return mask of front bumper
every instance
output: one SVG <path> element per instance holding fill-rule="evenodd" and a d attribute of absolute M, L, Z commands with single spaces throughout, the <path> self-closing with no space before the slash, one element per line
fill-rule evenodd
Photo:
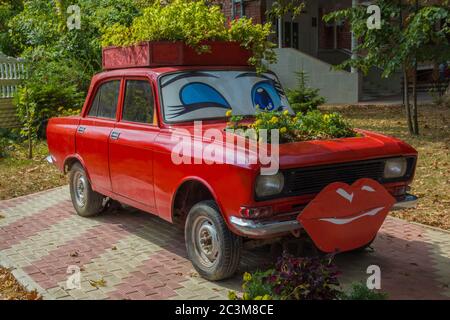
<path fill-rule="evenodd" d="M 236 217 L 232 215 L 230 222 L 234 227 L 237 230 L 242 234 L 246 236 L 255 237 L 264 237 L 291 232 L 303 228 L 297 220 L 263 222 Z M 391 210 L 398 210 L 412 208 L 416 206 L 418 199 L 415 195 L 407 194 L 403 200 L 398 202 L 393 206 Z"/>

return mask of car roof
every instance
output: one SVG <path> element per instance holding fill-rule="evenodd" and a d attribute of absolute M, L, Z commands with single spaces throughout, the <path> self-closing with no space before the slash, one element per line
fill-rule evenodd
<path fill-rule="evenodd" d="M 179 71 L 192 70 L 255 70 L 251 67 L 241 66 L 202 66 L 171 66 L 169 67 L 158 67 L 152 68 L 148 67 L 138 68 L 132 68 L 109 70 L 103 71 L 95 75 L 94 78 L 98 81 L 106 78 L 128 76 L 150 76 L 157 77 L 160 75 Z"/>

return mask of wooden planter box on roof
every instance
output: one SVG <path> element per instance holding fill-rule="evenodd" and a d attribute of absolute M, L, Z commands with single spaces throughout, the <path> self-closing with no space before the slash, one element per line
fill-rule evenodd
<path fill-rule="evenodd" d="M 108 47 L 103 49 L 103 69 L 108 70 L 137 67 L 179 66 L 185 65 L 192 66 L 248 66 L 248 60 L 251 56 L 251 52 L 242 47 L 236 42 L 213 41 L 209 42 L 204 42 L 201 44 L 210 46 L 210 51 L 200 54 L 193 48 L 188 46 L 182 42 L 159 41 L 157 42 L 145 42 L 137 45 L 126 47 Z"/>

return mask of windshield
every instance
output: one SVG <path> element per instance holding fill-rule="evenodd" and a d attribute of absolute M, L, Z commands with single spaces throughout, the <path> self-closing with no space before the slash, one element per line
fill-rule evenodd
<path fill-rule="evenodd" d="M 160 82 L 164 115 L 165 120 L 169 122 L 178 122 L 219 118 L 223 118 L 228 110 L 232 110 L 233 115 L 253 116 L 258 108 L 262 110 L 275 111 L 291 110 L 285 95 L 278 80 L 273 73 L 263 73 L 259 75 L 255 72 L 242 70 L 238 71 L 205 71 L 189 71 L 170 74 L 162 77 Z"/>

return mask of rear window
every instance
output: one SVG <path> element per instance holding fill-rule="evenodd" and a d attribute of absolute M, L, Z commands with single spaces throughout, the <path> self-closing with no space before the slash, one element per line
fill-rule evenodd
<path fill-rule="evenodd" d="M 116 115 L 117 106 L 120 87 L 120 80 L 112 80 L 114 81 L 109 81 L 102 84 L 99 87 L 88 114 L 89 116 L 98 117 L 102 118 L 115 119 Z"/>

